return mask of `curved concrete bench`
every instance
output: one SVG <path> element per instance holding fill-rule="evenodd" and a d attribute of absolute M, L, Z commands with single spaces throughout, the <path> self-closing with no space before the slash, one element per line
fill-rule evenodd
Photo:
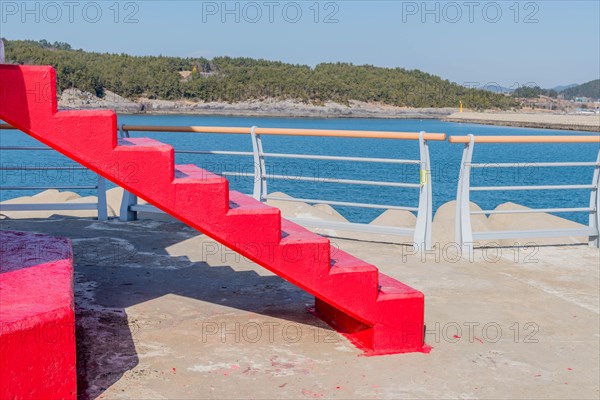
<path fill-rule="evenodd" d="M 76 399 L 76 366 L 72 247 L 68 239 L 22 232 L 0 231 L 0 399 Z"/>

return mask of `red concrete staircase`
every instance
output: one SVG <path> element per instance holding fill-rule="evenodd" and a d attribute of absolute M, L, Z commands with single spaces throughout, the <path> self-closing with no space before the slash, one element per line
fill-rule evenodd
<path fill-rule="evenodd" d="M 264 267 L 315 296 L 317 314 L 368 354 L 382 354 L 427 351 L 428 347 L 424 344 L 424 297 L 422 293 L 380 273 L 377 268 L 331 246 L 328 240 L 282 218 L 278 209 L 267 206 L 246 195 L 230 190 L 226 179 L 192 165 L 175 165 L 173 147 L 147 138 L 117 139 L 117 119 L 113 111 L 57 111 L 55 71 L 50 67 L 0 65 L 0 118 L 10 124 L 138 196 L 162 210 Z"/>

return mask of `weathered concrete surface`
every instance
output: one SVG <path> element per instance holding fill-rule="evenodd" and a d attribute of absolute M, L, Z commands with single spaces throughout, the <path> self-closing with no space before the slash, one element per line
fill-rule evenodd
<path fill-rule="evenodd" d="M 508 398 L 596 399 L 599 395 L 599 250 L 585 246 L 479 250 L 474 261 L 456 260 L 451 250 L 425 256 L 411 255 L 412 249 L 399 245 L 332 239 L 343 249 L 380 267 L 382 271 L 426 293 L 427 342 L 434 347 L 430 354 L 411 354 L 363 358 L 358 350 L 305 310 L 313 303 L 312 297 L 179 223 L 151 221 L 101 223 L 91 220 L 59 218 L 43 220 L 1 220 L 0 229 L 28 230 L 73 238 L 75 257 L 80 398 L 142 399 L 253 398 Z"/>

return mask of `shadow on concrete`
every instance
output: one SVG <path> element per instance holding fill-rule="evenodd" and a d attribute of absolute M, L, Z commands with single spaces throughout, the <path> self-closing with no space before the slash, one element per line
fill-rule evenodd
<path fill-rule="evenodd" d="M 237 271 L 228 265 L 212 266 L 204 262 L 194 262 L 185 257 L 172 257 L 166 250 L 171 246 L 200 234 L 178 222 L 139 221 L 127 223 L 112 222 L 104 224 L 91 219 L 65 217 L 52 219 L 21 220 L 13 219 L 0 221 L 0 229 L 12 229 L 33 231 L 70 238 L 73 242 L 75 265 L 75 294 L 76 306 L 79 400 L 95 399 L 140 362 L 136 352 L 136 333 L 139 328 L 134 321 L 128 320 L 126 308 L 168 295 L 176 295 L 285 320 L 297 324 L 316 325 L 324 329 L 331 329 L 307 311 L 307 306 L 313 305 L 313 297 L 277 276 L 262 276 L 253 271 Z"/>

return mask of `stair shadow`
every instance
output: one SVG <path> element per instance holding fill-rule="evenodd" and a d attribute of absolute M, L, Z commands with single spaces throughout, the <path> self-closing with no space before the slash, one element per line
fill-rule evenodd
<path fill-rule="evenodd" d="M 206 315 L 195 315 L 210 323 L 223 320 L 221 315 L 229 312 L 225 307 L 221 312 L 212 305 L 217 305 L 284 320 L 295 324 L 319 326 L 324 329 L 331 329 L 307 311 L 307 307 L 313 303 L 313 297 L 277 276 L 262 276 L 253 271 L 237 271 L 228 265 L 212 266 L 204 262 L 192 262 L 186 257 L 172 257 L 164 247 L 152 254 L 126 253 L 130 263 L 142 262 L 143 268 L 125 267 L 118 259 L 100 263 L 92 252 L 92 260 L 82 254 L 86 249 L 80 245 L 75 244 L 75 257 L 84 282 L 95 281 L 96 300 L 104 311 L 102 318 L 92 319 L 98 323 L 93 328 L 82 326 L 78 335 L 78 354 L 82 355 L 78 369 L 80 376 L 81 389 L 85 389 L 87 396 L 80 396 L 82 400 L 99 396 L 110 386 L 120 380 L 123 374 L 137 366 L 136 334 L 145 328 L 128 319 L 125 310 L 130 307 L 160 298 L 167 295 L 175 295 L 211 303 L 210 306 L 197 306 L 202 311 L 206 311 Z M 165 315 L 164 321 L 154 321 L 157 325 L 173 323 L 172 319 Z M 77 314 L 80 322 L 84 321 L 85 310 Z M 93 360 L 86 356 L 93 352 Z"/>

